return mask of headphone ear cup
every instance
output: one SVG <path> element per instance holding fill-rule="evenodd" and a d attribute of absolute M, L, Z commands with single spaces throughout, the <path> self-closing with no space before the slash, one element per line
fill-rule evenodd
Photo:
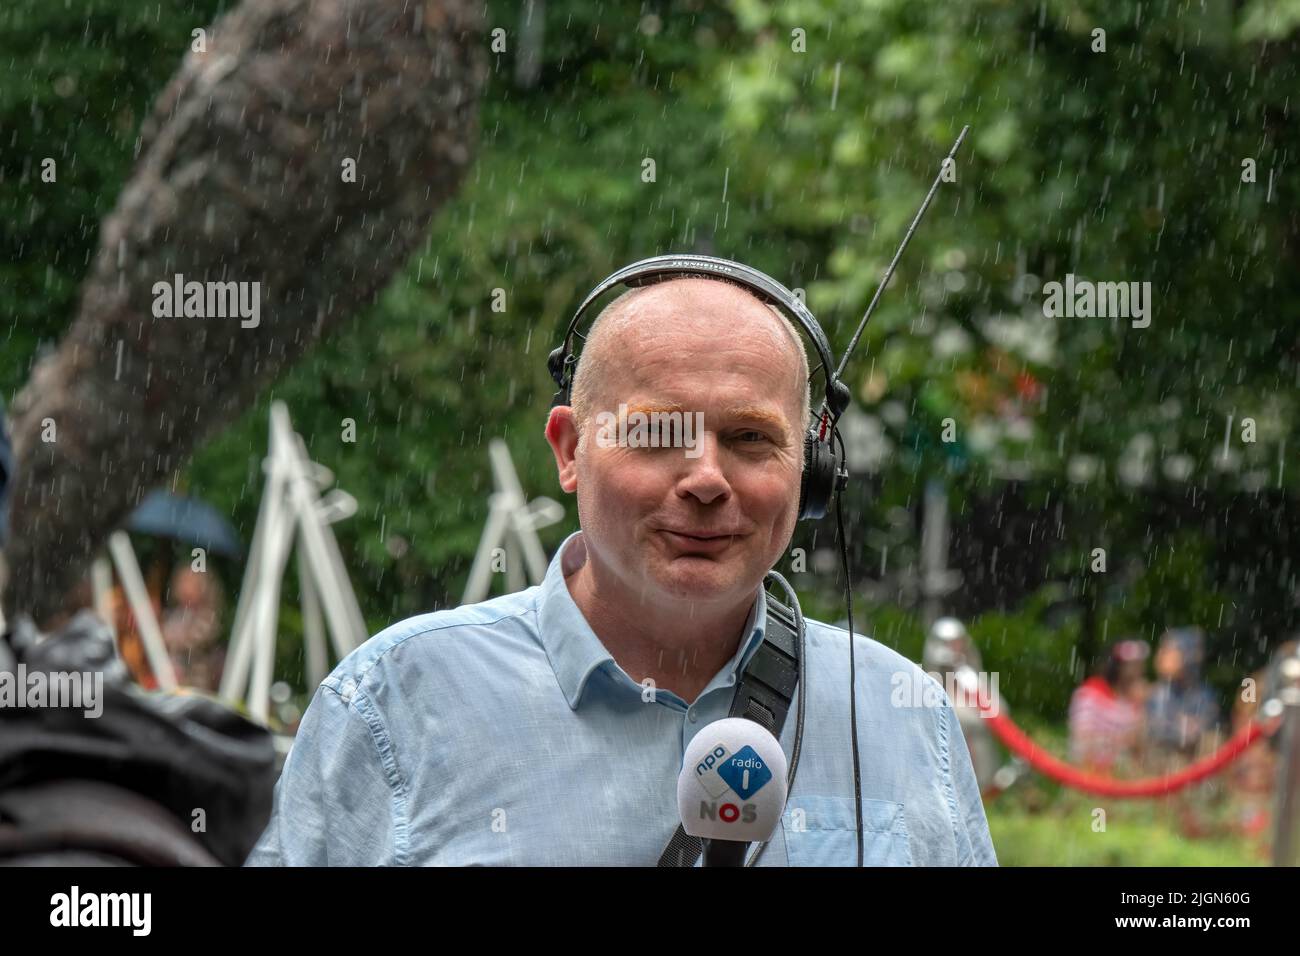
<path fill-rule="evenodd" d="M 564 344 L 554 349 L 549 353 L 547 361 L 548 371 L 557 384 L 563 384 L 563 374 L 567 351 Z"/>
<path fill-rule="evenodd" d="M 830 442 L 819 440 L 815 426 L 806 433 L 804 441 L 804 466 L 801 482 L 798 520 L 817 520 L 825 515 L 835 488 L 838 463 L 835 452 Z"/>
<path fill-rule="evenodd" d="M 555 349 L 549 354 L 547 362 L 549 372 L 559 388 L 553 395 L 551 408 L 571 404 L 572 379 L 568 374 L 570 365 L 574 364 L 565 346 L 561 345 Z"/>

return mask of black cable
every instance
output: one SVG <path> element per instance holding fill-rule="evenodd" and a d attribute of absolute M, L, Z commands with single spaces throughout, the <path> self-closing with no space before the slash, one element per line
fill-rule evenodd
<path fill-rule="evenodd" d="M 836 494 L 836 516 L 845 580 L 845 594 L 849 641 L 850 683 L 850 712 L 854 783 L 854 800 L 857 835 L 857 867 L 862 868 L 864 861 L 864 842 L 861 791 L 860 761 L 856 714 L 856 675 L 855 644 L 852 613 L 850 566 L 842 512 L 842 494 Z M 840 462 L 846 461 L 846 453 L 842 437 L 837 427 L 832 430 L 840 449 Z"/>

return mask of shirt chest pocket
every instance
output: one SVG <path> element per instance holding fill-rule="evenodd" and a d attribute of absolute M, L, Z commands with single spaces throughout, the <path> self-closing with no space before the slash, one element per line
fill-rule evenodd
<path fill-rule="evenodd" d="M 856 866 L 856 820 L 851 798 L 808 795 L 791 799 L 782 818 L 782 827 L 790 866 Z M 873 799 L 862 799 L 864 866 L 912 866 L 913 862 L 903 804 Z"/>

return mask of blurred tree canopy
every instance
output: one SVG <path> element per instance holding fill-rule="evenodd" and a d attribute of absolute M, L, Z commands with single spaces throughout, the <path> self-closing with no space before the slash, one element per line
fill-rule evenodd
<path fill-rule="evenodd" d="M 838 349 L 845 348 L 883 270 L 963 123 L 973 131 L 857 350 L 849 385 L 885 452 L 874 474 L 857 476 L 847 501 L 857 580 L 875 580 L 883 563 L 914 560 L 919 538 L 898 513 L 914 510 L 928 478 L 943 477 L 956 523 L 996 516 L 983 549 L 962 556 L 968 586 L 953 602 L 1005 636 L 976 631 L 990 668 L 1032 649 L 1047 681 L 1032 706 L 1060 715 L 1069 686 L 1103 640 L 1189 622 L 1208 628 L 1225 688 L 1296 625 L 1297 353 L 1295 305 L 1300 288 L 1300 220 L 1295 216 L 1300 0 L 961 2 L 762 0 L 513 4 L 492 0 L 485 26 L 505 30 L 484 102 L 478 164 L 418 255 L 377 304 L 309 356 L 236 426 L 195 456 L 182 483 L 233 515 L 247 539 L 257 515 L 268 402 L 283 398 L 311 451 L 361 503 L 361 513 L 336 527 L 368 624 L 376 630 L 405 615 L 457 603 L 487 511 L 489 438 L 507 439 L 527 493 L 560 497 L 542 428 L 552 389 L 544 359 L 582 295 L 608 272 L 641 256 L 693 250 L 742 260 L 801 290 Z M 0 11 L 3 236 L 0 389 L 11 397 L 39 351 L 66 328 L 102 215 L 129 171 L 141 117 L 190 41 L 226 5 L 175 0 L 124 7 L 107 0 L 13 1 Z M 1044 316 L 1042 286 L 1070 274 L 1095 281 L 1151 282 L 1151 322 Z M 866 613 L 885 641 L 919 655 L 919 626 L 885 592 Z M 838 578 L 834 571 L 800 576 L 810 607 L 833 619 Z M 795 545 L 831 542 L 830 525 L 797 531 Z M 548 547 L 577 526 L 570 499 L 566 523 L 543 532 Z M 41 182 L 41 158 L 59 159 L 58 183 Z M 1059 594 L 1067 617 L 1053 618 L 1045 595 Z M 356 420 L 356 443 L 343 442 L 343 418 Z M 1007 622 L 1022 622 L 1023 641 L 1005 637 Z M 1097 548 L 1106 550 L 1106 572 L 1093 571 Z"/>

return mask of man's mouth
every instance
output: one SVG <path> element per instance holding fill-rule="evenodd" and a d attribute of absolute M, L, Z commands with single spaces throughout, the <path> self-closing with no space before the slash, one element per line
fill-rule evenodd
<path fill-rule="evenodd" d="M 680 550 L 696 553 L 718 553 L 727 549 L 741 535 L 734 532 L 715 532 L 695 530 L 690 531 L 666 529 L 659 529 L 661 534 L 672 544 Z"/>

